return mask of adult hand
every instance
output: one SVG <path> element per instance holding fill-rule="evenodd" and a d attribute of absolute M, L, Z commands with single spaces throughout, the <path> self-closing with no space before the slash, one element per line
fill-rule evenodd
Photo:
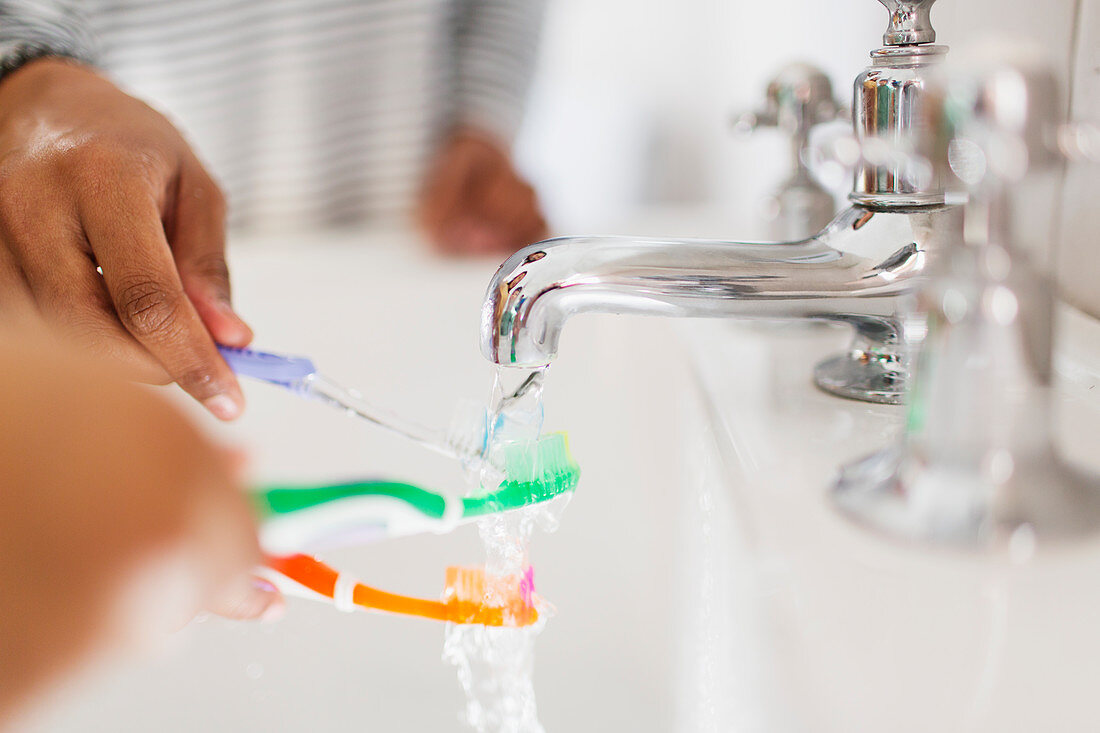
<path fill-rule="evenodd" d="M 526 245 L 545 238 L 547 229 L 534 189 L 517 172 L 507 151 L 486 135 L 467 129 L 456 132 L 442 147 L 429 171 L 418 211 L 418 219 L 436 248 L 447 254 L 509 254 Z"/>
<path fill-rule="evenodd" d="M 244 405 L 237 379 L 216 351 L 215 342 L 242 347 L 251 340 L 251 330 L 232 309 L 224 249 L 225 197 L 177 130 L 161 115 L 89 69 L 68 61 L 46 58 L 29 63 L 0 82 L 0 312 L 34 311 L 62 327 L 81 343 L 125 362 L 131 377 L 153 383 L 176 382 L 222 420 L 237 417 Z"/>
<path fill-rule="evenodd" d="M 117 380 L 109 371 L 54 345 L 37 345 L 35 337 L 21 334 L 16 339 L 0 336 L 0 405 L 0 486 L 0 645 L 0 724 L 44 689 L 96 657 L 155 642 L 205 608 L 235 617 L 255 617 L 281 608 L 282 598 L 272 589 L 257 585 L 248 573 L 260 559 L 254 522 L 238 479 L 238 461 L 227 451 L 213 445 L 159 395 Z"/>

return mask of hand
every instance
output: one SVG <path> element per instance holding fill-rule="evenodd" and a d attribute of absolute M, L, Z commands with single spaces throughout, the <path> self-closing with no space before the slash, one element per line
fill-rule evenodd
<path fill-rule="evenodd" d="M 488 137 L 472 130 L 460 130 L 447 141 L 431 166 L 418 211 L 418 218 L 433 244 L 439 251 L 450 254 L 509 254 L 526 245 L 545 238 L 547 229 L 534 189 L 516 172 L 508 153 Z"/>
<path fill-rule="evenodd" d="M 243 408 L 243 397 L 235 377 L 216 351 L 215 342 L 242 347 L 251 341 L 251 330 L 231 308 L 228 275 L 224 257 L 225 198 L 179 133 L 163 116 L 88 69 L 64 60 L 39 59 L 14 72 L 0 83 L 0 313 L 34 312 L 65 329 L 77 342 L 122 361 L 133 378 L 153 383 L 176 382 L 222 420 L 235 418 Z"/>
<path fill-rule="evenodd" d="M 0 338 L 0 404 L 5 405 L 0 424 L 0 620 L 0 722 L 45 687 L 100 654 L 149 643 L 182 625 L 203 607 L 238 617 L 261 615 L 281 606 L 279 594 L 253 585 L 248 571 L 261 560 L 252 515 L 241 489 L 232 454 L 209 443 L 181 415 L 158 396 L 136 386 L 115 381 L 107 371 L 54 346 L 35 344 L 35 338 L 22 335 L 17 339 Z"/>

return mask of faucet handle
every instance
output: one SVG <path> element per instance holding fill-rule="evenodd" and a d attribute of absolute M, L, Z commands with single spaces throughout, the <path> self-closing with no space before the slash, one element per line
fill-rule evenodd
<path fill-rule="evenodd" d="M 783 68 L 768 82 L 764 107 L 757 111 L 743 113 L 735 120 L 735 129 L 739 132 L 747 133 L 763 127 L 775 127 L 795 136 L 803 137 L 816 125 L 834 120 L 844 114 L 844 106 L 836 101 L 830 80 L 824 72 L 815 66 L 801 62 L 793 62 Z"/>
<path fill-rule="evenodd" d="M 890 23 L 884 36 L 884 44 L 888 46 L 910 45 L 932 43 L 936 41 L 936 34 L 931 24 L 930 12 L 935 0 L 880 0 L 890 13 Z"/>
<path fill-rule="evenodd" d="M 920 153 L 940 172 L 949 173 L 972 191 L 991 185 L 1014 184 L 1030 174 L 1059 167 L 1068 158 L 1086 156 L 1096 145 L 1089 125 L 1066 125 L 1059 80 L 1039 53 L 1016 46 L 1005 49 L 982 43 L 969 58 L 958 58 L 955 64 L 928 84 L 925 91 L 922 132 L 917 143 Z"/>
<path fill-rule="evenodd" d="M 795 62 L 784 66 L 767 84 L 765 106 L 758 111 L 744 113 L 736 120 L 735 129 L 738 133 L 747 134 L 764 127 L 777 128 L 789 138 L 791 149 L 791 170 L 774 194 L 767 201 L 764 214 L 770 224 L 769 236 L 779 241 L 799 240 L 817 233 L 831 221 L 836 211 L 836 203 L 833 196 L 820 182 L 807 166 L 807 160 L 810 156 L 810 133 L 815 126 L 835 120 L 842 115 L 842 107 L 835 99 L 831 82 L 823 71 L 809 63 Z"/>
<path fill-rule="evenodd" d="M 928 323 L 915 370 L 905 434 L 892 448 L 844 468 L 833 495 L 844 512 L 867 525 L 916 539 L 1005 547 L 1020 560 L 1031 556 L 1037 540 L 1049 541 L 1100 535 L 1100 479 L 1064 462 L 1056 449 L 1051 421 L 1056 292 L 1053 259 L 1066 148 L 1088 157 L 1095 151 L 1094 129 L 1066 126 L 1059 79 L 1038 53 L 1017 44 L 1000 48 L 983 45 L 927 81 L 916 144 L 939 174 L 956 177 L 966 188 L 959 229 L 951 231 L 931 277 L 924 282 L 919 298 Z"/>

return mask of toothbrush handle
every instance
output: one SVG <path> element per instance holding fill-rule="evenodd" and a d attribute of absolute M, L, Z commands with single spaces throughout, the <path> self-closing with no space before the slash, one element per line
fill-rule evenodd
<path fill-rule="evenodd" d="M 219 345 L 218 350 L 229 366 L 236 374 L 253 378 L 288 388 L 292 388 L 310 376 L 315 375 L 317 370 L 310 359 L 303 357 L 282 355 L 248 349 L 242 349 Z"/>
<path fill-rule="evenodd" d="M 236 374 L 246 376 L 280 386 L 302 396 L 308 396 L 319 399 L 356 414 L 368 421 L 403 435 L 425 446 L 450 457 L 460 457 L 448 442 L 446 435 L 398 417 L 380 409 L 364 400 L 362 396 L 319 375 L 312 361 L 305 357 L 289 356 L 246 349 L 240 349 L 219 345 L 218 349 L 229 366 Z"/>

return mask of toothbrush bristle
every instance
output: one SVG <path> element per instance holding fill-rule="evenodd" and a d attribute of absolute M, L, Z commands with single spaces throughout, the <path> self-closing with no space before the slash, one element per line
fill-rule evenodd
<path fill-rule="evenodd" d="M 459 401 L 446 435 L 446 441 L 449 448 L 462 460 L 470 460 L 483 455 L 485 450 L 488 433 L 487 423 L 488 415 L 484 406 L 469 400 Z"/>
<path fill-rule="evenodd" d="M 452 566 L 447 568 L 444 601 L 448 601 L 452 598 L 459 602 L 481 602 L 485 595 L 485 574 L 483 568 L 472 568 Z"/>
<path fill-rule="evenodd" d="M 517 627 L 533 624 L 538 618 L 535 602 L 532 568 L 519 575 L 495 576 L 487 574 L 484 568 L 476 568 L 451 566 L 447 568 L 445 588 L 442 601 L 450 608 L 450 621 L 454 623 Z"/>
<path fill-rule="evenodd" d="M 510 443 L 503 447 L 503 469 L 506 477 L 501 489 L 525 492 L 529 497 L 525 503 L 539 502 L 575 488 L 579 478 L 580 469 L 569 448 L 566 433 L 552 433 L 542 437 L 533 443 L 527 442 Z"/>

